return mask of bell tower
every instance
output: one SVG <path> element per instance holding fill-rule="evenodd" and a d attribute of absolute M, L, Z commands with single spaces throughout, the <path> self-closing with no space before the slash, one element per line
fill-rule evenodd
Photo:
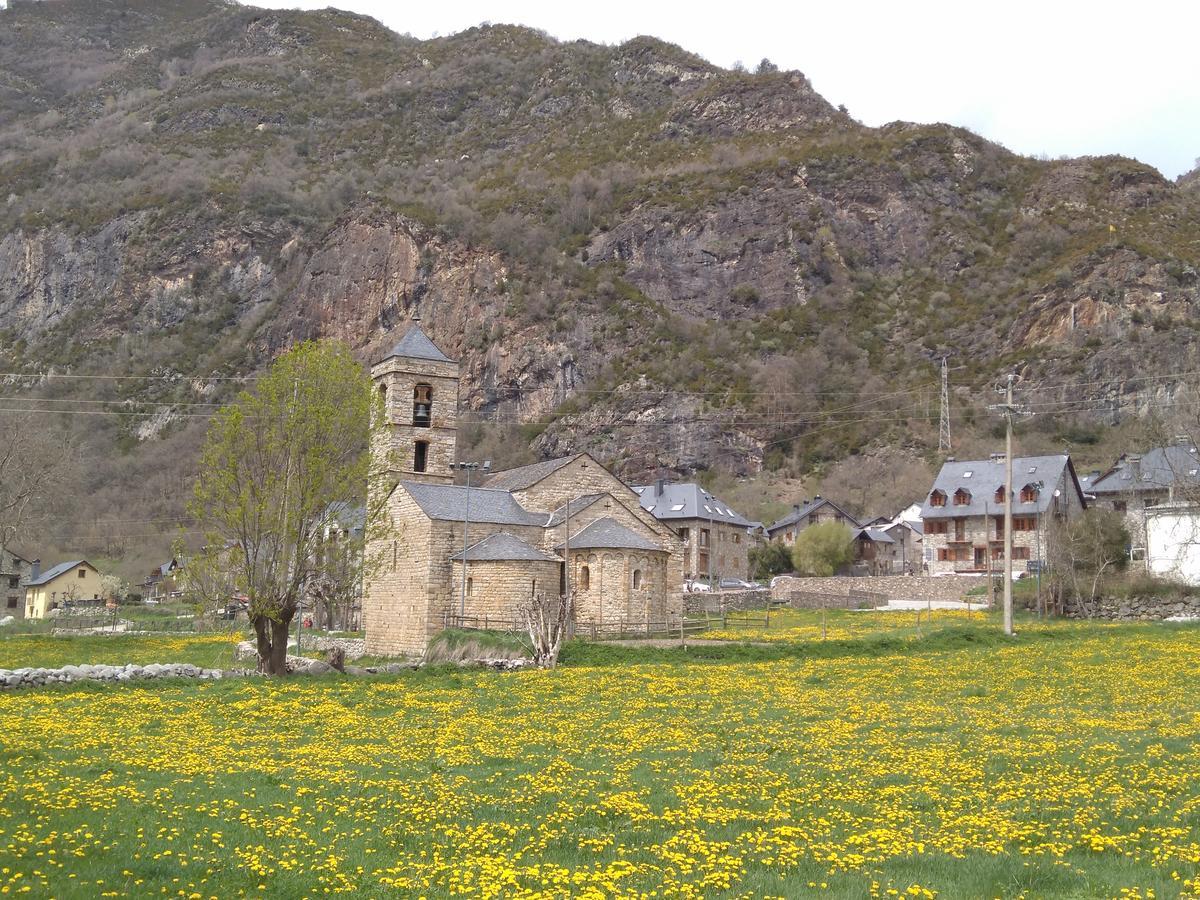
<path fill-rule="evenodd" d="M 392 350 L 372 367 L 371 376 L 384 402 L 386 427 L 379 451 L 391 454 L 388 470 L 394 480 L 452 484 L 454 480 L 451 464 L 455 461 L 459 375 L 459 364 L 442 353 L 419 327 L 415 319 Z"/>

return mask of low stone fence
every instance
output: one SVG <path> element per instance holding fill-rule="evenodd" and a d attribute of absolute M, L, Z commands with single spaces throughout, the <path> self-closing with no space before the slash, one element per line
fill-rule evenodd
<path fill-rule="evenodd" d="M 701 613 L 722 614 L 728 612 L 767 608 L 773 599 L 771 590 L 764 588 L 755 590 L 695 592 L 683 594 L 685 615 Z"/>
<path fill-rule="evenodd" d="M 1149 621 L 1173 618 L 1200 618 L 1200 596 L 1159 595 L 1123 597 L 1098 597 L 1094 606 L 1086 601 L 1070 599 L 1064 602 L 1063 611 L 1068 618 L 1084 619 L 1091 618 L 1109 620 L 1138 620 Z"/>
<path fill-rule="evenodd" d="M 366 643 L 364 638 L 350 638 L 302 635 L 302 649 L 306 651 L 327 652 L 337 648 L 344 651 L 346 660 L 353 660 L 361 658 L 366 652 Z M 252 659 L 257 657 L 257 646 L 253 640 L 239 642 L 235 651 L 235 660 Z M 295 647 L 295 639 L 289 639 L 289 648 Z"/>
<path fill-rule="evenodd" d="M 791 593 L 798 592 L 848 598 L 852 591 L 884 595 L 890 600 L 927 601 L 961 601 L 969 590 L 986 584 L 986 578 L 966 575 L 947 575 L 947 576 L 787 577 L 777 579 L 771 592 L 777 600 L 788 603 Z"/>
<path fill-rule="evenodd" d="M 0 687 L 11 689 L 86 681 L 127 682 L 135 680 L 166 678 L 180 678 L 210 680 L 225 677 L 229 674 L 217 669 L 205 669 L 189 664 L 150 664 L 145 666 L 133 665 L 118 666 L 112 665 L 84 665 L 66 665 L 60 668 L 22 668 L 11 670 L 0 670 Z"/>

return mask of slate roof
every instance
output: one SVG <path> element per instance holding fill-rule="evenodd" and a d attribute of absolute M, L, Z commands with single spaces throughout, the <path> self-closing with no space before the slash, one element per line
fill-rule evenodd
<path fill-rule="evenodd" d="M 786 526 L 797 523 L 825 505 L 833 507 L 853 526 L 858 527 L 858 520 L 832 501 L 824 498 L 818 497 L 810 501 L 798 505 L 789 513 L 765 528 L 769 535 L 770 534 Z"/>
<path fill-rule="evenodd" d="M 470 491 L 470 522 L 509 525 L 543 525 L 549 515 L 544 512 L 533 512 L 525 510 L 508 491 L 474 487 Z M 434 484 L 404 481 L 402 485 L 426 515 L 433 519 L 452 521 L 465 521 L 467 517 L 467 490 L 466 486 Z"/>
<path fill-rule="evenodd" d="M 1000 459 L 945 462 L 930 491 L 940 490 L 946 494 L 946 505 L 932 508 L 928 494 L 922 504 L 922 519 L 956 518 L 999 514 L 1004 507 L 995 500 L 996 490 L 1005 483 L 1005 462 Z M 1065 479 L 1065 488 L 1076 490 L 1082 503 L 1083 497 L 1069 456 L 1065 455 L 1042 456 L 1013 458 L 1013 515 L 1023 515 L 1046 512 L 1053 500 L 1054 489 Z M 1040 481 L 1045 485 L 1035 501 L 1020 502 L 1020 492 L 1026 484 Z M 970 493 L 969 503 L 955 506 L 954 495 L 961 487 Z"/>
<path fill-rule="evenodd" d="M 659 520 L 710 520 L 751 528 L 755 524 L 734 511 L 725 503 L 695 483 L 664 483 L 661 487 L 657 484 L 636 486 L 632 489 L 638 494 L 642 508 L 650 512 Z"/>
<path fill-rule="evenodd" d="M 594 503 L 606 495 L 602 494 L 594 494 L 573 498 L 570 502 L 570 510 L 572 517 L 580 514 Z M 544 523 L 544 527 L 549 528 L 556 527 L 564 522 L 566 518 L 567 504 L 564 503 L 561 507 L 551 513 L 548 520 Z"/>
<path fill-rule="evenodd" d="M 570 538 L 570 549 L 629 549 L 653 551 L 660 551 L 664 549 L 655 543 L 629 529 L 610 517 L 604 517 L 594 521 Z M 565 542 L 554 549 L 561 550 L 565 548 Z"/>
<path fill-rule="evenodd" d="M 465 550 L 465 557 L 468 562 L 483 561 L 538 561 L 561 562 L 559 557 L 535 548 L 517 536 L 503 532 L 499 532 L 488 536 Z M 450 558 L 461 561 L 464 557 L 464 552 L 461 551 Z"/>
<path fill-rule="evenodd" d="M 863 527 L 855 530 L 853 534 L 854 539 L 856 540 L 863 536 L 874 542 L 885 543 L 895 543 L 894 539 L 883 529 L 874 527 Z"/>
<path fill-rule="evenodd" d="M 532 486 L 572 462 L 582 454 L 572 455 L 528 465 L 495 473 L 484 482 L 485 487 L 510 491 L 522 490 Z"/>
<path fill-rule="evenodd" d="M 380 361 L 396 357 L 444 362 L 454 362 L 442 352 L 420 328 L 417 324 L 413 323 L 390 352 L 383 356 Z"/>
<path fill-rule="evenodd" d="M 1091 479 L 1086 489 L 1089 493 L 1101 496 L 1111 496 L 1119 493 L 1145 491 L 1162 491 L 1183 483 L 1192 490 L 1200 486 L 1200 455 L 1192 444 L 1179 444 L 1170 446 L 1151 449 L 1139 457 L 1128 455 L 1122 456 L 1114 467 L 1096 479 Z"/>
<path fill-rule="evenodd" d="M 86 560 L 80 559 L 61 563 L 45 571 L 36 579 L 30 579 L 27 586 L 39 586 L 47 583 L 57 577 L 79 566 L 84 565 L 94 568 Z"/>

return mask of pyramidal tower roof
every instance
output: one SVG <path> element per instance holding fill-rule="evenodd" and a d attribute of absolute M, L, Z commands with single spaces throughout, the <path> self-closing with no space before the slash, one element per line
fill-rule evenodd
<path fill-rule="evenodd" d="M 442 362 L 454 362 L 441 351 L 414 321 L 399 341 L 380 361 L 396 357 L 427 360 Z"/>

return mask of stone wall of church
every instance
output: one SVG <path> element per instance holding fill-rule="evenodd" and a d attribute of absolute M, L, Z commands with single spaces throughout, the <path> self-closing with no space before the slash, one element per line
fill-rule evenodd
<path fill-rule="evenodd" d="M 669 555 L 664 552 L 649 552 L 612 549 L 596 549 L 571 552 L 571 575 L 575 598 L 575 618 L 581 634 L 586 634 L 588 623 L 608 624 L 617 623 L 664 623 L 678 618 L 679 610 L 673 610 L 669 602 Z"/>
<path fill-rule="evenodd" d="M 430 572 L 431 584 L 426 635 L 426 641 L 443 628 L 448 616 L 458 615 L 461 603 L 461 570 L 451 557 L 463 550 L 463 522 L 438 521 L 432 523 L 430 543 Z M 468 545 L 473 545 L 490 534 L 504 532 L 515 535 L 533 546 L 538 546 L 544 529 L 537 526 L 517 526 L 470 522 L 467 540 Z M 557 569 L 549 589 L 558 592 Z M 538 566 L 537 562 L 528 562 L 527 566 Z M 475 564 L 468 563 L 468 573 Z"/>
<path fill-rule="evenodd" d="M 520 624 L 519 605 L 536 595 L 555 598 L 560 594 L 560 563 L 549 561 L 474 561 L 466 564 L 467 586 L 465 602 L 466 624 L 470 627 L 503 627 Z M 459 615 L 462 608 L 462 563 L 457 561 L 452 564 L 452 616 Z"/>
<path fill-rule="evenodd" d="M 371 655 L 418 655 L 424 652 L 427 639 L 430 589 L 430 540 L 432 524 L 403 488 L 397 488 L 389 499 L 388 514 L 393 525 L 392 533 L 372 542 L 368 549 L 369 558 L 380 561 L 379 569 L 366 582 L 362 607 L 364 628 L 366 632 L 366 652 Z"/>

